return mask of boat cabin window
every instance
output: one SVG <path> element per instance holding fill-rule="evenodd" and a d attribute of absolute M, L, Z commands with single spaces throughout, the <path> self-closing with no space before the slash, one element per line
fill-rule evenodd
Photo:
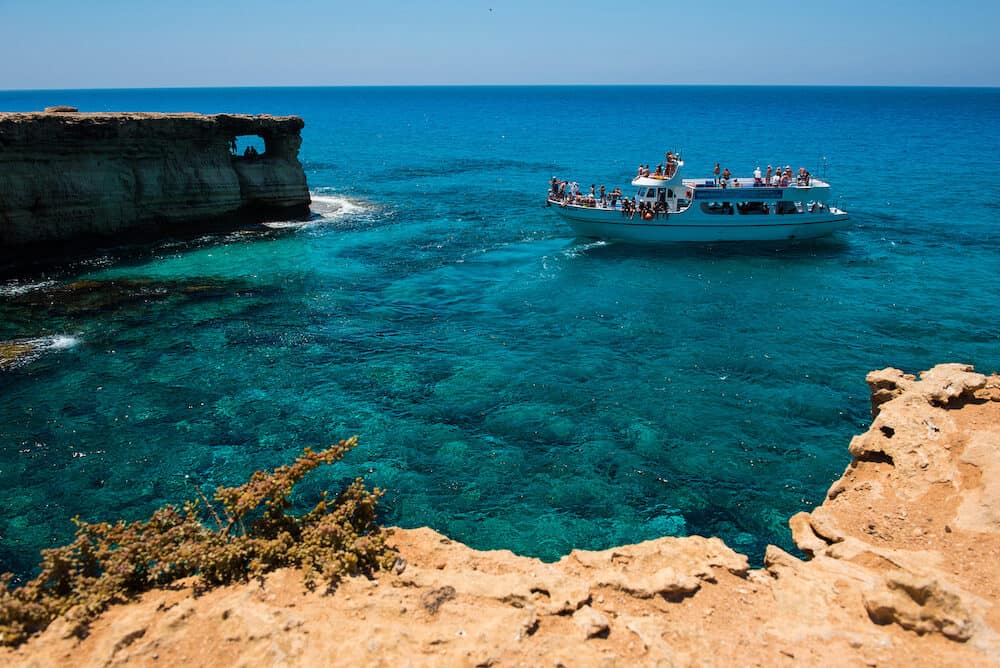
<path fill-rule="evenodd" d="M 781 215 L 796 214 L 802 212 L 802 206 L 801 202 L 780 201 L 775 204 L 776 214 Z"/>
<path fill-rule="evenodd" d="M 770 212 L 770 207 L 767 203 L 759 201 L 750 201 L 746 202 L 737 203 L 737 211 L 742 215 L 768 215 Z"/>
<path fill-rule="evenodd" d="M 702 211 L 707 214 L 714 215 L 732 215 L 734 210 L 731 202 L 702 202 L 700 206 Z"/>

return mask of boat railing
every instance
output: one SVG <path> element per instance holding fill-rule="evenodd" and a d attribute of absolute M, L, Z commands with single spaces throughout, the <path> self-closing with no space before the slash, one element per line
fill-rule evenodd
<path fill-rule="evenodd" d="M 621 206 L 622 198 L 618 198 L 614 205 L 609 202 L 602 203 L 598 197 L 593 200 L 589 198 L 581 198 L 575 199 L 571 198 L 561 199 L 556 197 L 552 197 L 550 192 L 548 199 L 549 204 L 564 206 L 571 206 L 581 208 L 586 208 L 612 210 L 620 210 Z"/>
<path fill-rule="evenodd" d="M 808 189 L 824 187 L 828 187 L 828 184 L 817 179 L 810 179 L 809 184 L 799 181 L 780 182 L 767 183 L 762 180 L 758 182 L 752 177 L 747 178 L 733 177 L 727 181 L 725 185 L 712 179 L 694 180 L 690 179 L 684 180 L 684 185 L 690 188 L 726 190 L 756 188 L 781 189 Z"/>

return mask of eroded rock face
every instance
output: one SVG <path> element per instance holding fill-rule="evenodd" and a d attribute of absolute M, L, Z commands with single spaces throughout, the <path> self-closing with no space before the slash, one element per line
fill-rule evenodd
<path fill-rule="evenodd" d="M 125 232 L 148 232 L 221 219 L 286 219 L 307 216 L 310 200 L 305 176 L 298 158 L 303 121 L 298 117 L 132 113 L 80 113 L 55 109 L 48 113 L 0 113 L 0 248 L 8 252 L 34 244 L 61 242 L 86 237 L 110 237 Z M 230 143 L 233 138 L 252 134 L 264 138 L 265 152 L 254 159 L 231 155 Z"/>
<path fill-rule="evenodd" d="M 331 596 L 306 590 L 297 571 L 277 571 L 261 583 L 221 588 L 194 598 L 190 589 L 151 592 L 132 604 L 112 607 L 96 622 L 86 640 L 71 638 L 60 621 L 18 650 L 0 650 L 0 664 L 36 666 L 158 665 L 425 666 L 546 665 L 550 666 L 909 665 L 992 666 L 1000 664 L 1000 434 L 1000 379 L 948 364 L 915 378 L 887 369 L 883 377 L 899 378 L 869 431 L 854 441 L 867 444 L 813 513 L 798 513 L 791 521 L 795 542 L 812 558 L 803 560 L 770 545 L 763 569 L 749 570 L 746 559 L 715 538 L 665 538 L 598 552 L 575 551 L 552 565 L 504 551 L 478 552 L 427 529 L 397 530 L 394 540 L 402 555 L 395 567 L 375 581 L 348 579 Z"/>

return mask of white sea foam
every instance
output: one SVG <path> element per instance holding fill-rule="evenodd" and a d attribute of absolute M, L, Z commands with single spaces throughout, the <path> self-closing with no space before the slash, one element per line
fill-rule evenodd
<path fill-rule="evenodd" d="M 0 296 L 18 296 L 55 285 L 57 282 L 53 280 L 30 283 L 22 283 L 15 281 L 10 281 L 0 285 Z"/>
<path fill-rule="evenodd" d="M 325 217 L 343 217 L 359 213 L 370 208 L 364 202 L 341 196 L 318 194 L 312 194 L 312 210 L 317 213 Z"/>
<path fill-rule="evenodd" d="M 281 221 L 264 223 L 265 226 L 274 229 L 300 228 L 326 224 L 349 218 L 370 210 L 371 206 L 362 201 L 341 196 L 319 193 L 310 193 L 312 202 L 310 208 L 313 215 L 309 220 L 301 221 Z"/>
<path fill-rule="evenodd" d="M 80 343 L 80 339 L 74 336 L 62 335 L 57 335 L 35 340 L 40 342 L 49 349 L 56 350 L 62 350 L 74 347 Z"/>
<path fill-rule="evenodd" d="M 25 366 L 37 360 L 45 353 L 70 349 L 81 343 L 79 337 L 68 335 L 54 335 L 50 336 L 24 339 L 17 339 L 7 342 L 19 346 L 28 346 L 28 351 L 12 362 L 8 362 L 8 368 L 16 368 Z"/>
<path fill-rule="evenodd" d="M 608 245 L 608 242 L 603 240 L 596 240 L 594 241 L 571 245 L 562 252 L 567 257 L 578 257 L 595 248 L 603 247 Z"/>

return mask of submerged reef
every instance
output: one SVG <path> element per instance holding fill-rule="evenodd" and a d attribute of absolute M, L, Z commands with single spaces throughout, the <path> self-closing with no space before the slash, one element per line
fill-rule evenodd
<path fill-rule="evenodd" d="M 91 624 L 87 638 L 72 636 L 72 619 L 61 619 L 17 649 L 0 649 L 0 664 L 34 666 L 229 664 L 477 666 L 496 665 L 721 665 L 944 665 L 985 666 L 1000 663 L 1000 422 L 1000 377 L 979 375 L 969 366 L 949 363 L 915 377 L 891 368 L 869 374 L 874 420 L 867 432 L 854 438 L 849 447 L 853 460 L 816 509 L 790 518 L 794 539 L 805 560 L 769 546 L 763 569 L 750 569 L 747 558 L 713 537 L 664 538 L 598 552 L 575 551 L 553 564 L 503 551 L 477 552 L 428 529 L 396 530 L 388 544 L 399 556 L 389 570 L 343 579 L 332 594 L 310 589 L 306 571 L 285 567 L 251 582 L 197 592 L 193 585 L 154 590 L 125 605 L 113 605 Z"/>
<path fill-rule="evenodd" d="M 299 117 L 142 113 L 79 113 L 71 108 L 52 108 L 41 113 L 0 113 L 0 258 L 14 263 L 29 250 L 65 250 L 81 240 L 106 240 L 124 235 L 134 238 L 151 238 L 181 230 L 185 226 L 203 227 L 210 224 L 303 218 L 309 215 L 310 198 L 304 172 L 298 158 L 303 122 Z M 237 138 L 259 137 L 265 150 L 257 154 L 236 155 Z"/>

